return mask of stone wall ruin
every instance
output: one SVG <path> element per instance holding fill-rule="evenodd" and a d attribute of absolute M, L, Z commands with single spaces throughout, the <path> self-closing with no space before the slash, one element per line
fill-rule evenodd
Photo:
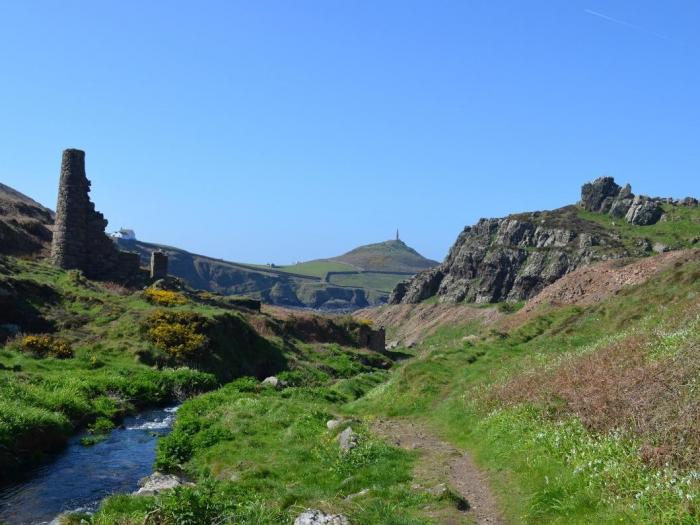
<path fill-rule="evenodd" d="M 91 182 L 86 178 L 85 167 L 85 152 L 77 149 L 67 149 L 63 151 L 55 223 L 51 251 L 51 262 L 59 268 L 81 270 L 87 278 L 106 280 L 126 280 L 136 275 L 139 270 L 139 255 L 126 252 L 121 252 L 105 233 L 107 221 L 101 213 L 96 210 L 89 197 Z"/>

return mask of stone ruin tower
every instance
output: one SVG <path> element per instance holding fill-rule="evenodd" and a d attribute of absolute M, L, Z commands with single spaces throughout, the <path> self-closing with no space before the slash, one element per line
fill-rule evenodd
<path fill-rule="evenodd" d="M 104 232 L 108 222 L 89 199 L 90 183 L 85 174 L 85 152 L 77 149 L 67 149 L 63 151 L 55 222 L 51 253 L 51 261 L 55 266 L 65 269 L 80 269 L 88 278 L 101 279 L 126 279 L 136 274 L 139 269 L 139 260 L 137 254 L 120 251 Z"/>
<path fill-rule="evenodd" d="M 159 251 L 155 251 L 151 253 L 150 266 L 150 277 L 155 280 L 160 279 L 166 278 L 168 274 L 168 256 L 165 252 Z"/>

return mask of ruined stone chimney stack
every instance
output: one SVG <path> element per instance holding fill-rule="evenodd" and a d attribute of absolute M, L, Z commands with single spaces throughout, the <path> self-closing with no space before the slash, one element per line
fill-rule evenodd
<path fill-rule="evenodd" d="M 51 256 L 52 263 L 59 268 L 81 270 L 87 278 L 127 280 L 139 272 L 139 259 L 137 254 L 120 251 L 114 243 L 105 233 L 107 222 L 103 215 L 97 211 L 89 196 L 90 184 L 85 171 L 85 152 L 77 149 L 68 149 L 63 152 Z"/>
<path fill-rule="evenodd" d="M 159 279 L 163 279 L 167 277 L 168 273 L 168 255 L 161 251 L 155 251 L 151 253 L 150 270 L 150 274 L 151 278 L 155 280 Z"/>
<path fill-rule="evenodd" d="M 86 177 L 85 168 L 85 152 L 77 149 L 67 149 L 63 151 L 55 223 L 52 243 L 51 260 L 56 266 L 66 269 L 75 269 L 83 267 L 85 260 L 86 226 L 90 204 L 88 196 L 90 184 Z"/>

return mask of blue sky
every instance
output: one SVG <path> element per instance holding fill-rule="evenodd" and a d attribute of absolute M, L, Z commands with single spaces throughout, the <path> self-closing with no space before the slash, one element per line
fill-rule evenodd
<path fill-rule="evenodd" d="M 359 1 L 341 0 L 165 2 L 1 1 L 0 9 L 0 180 L 54 208 L 61 150 L 69 146 L 84 149 L 96 207 L 110 220 L 110 228 L 132 227 L 140 238 L 232 260 L 281 263 L 335 255 L 361 244 L 385 240 L 399 227 L 404 240 L 427 256 L 441 260 L 461 229 L 481 217 L 557 207 L 577 200 L 581 183 L 604 174 L 632 184 L 635 192 L 667 196 L 700 195 L 700 3 L 696 1 L 586 1 Z"/>

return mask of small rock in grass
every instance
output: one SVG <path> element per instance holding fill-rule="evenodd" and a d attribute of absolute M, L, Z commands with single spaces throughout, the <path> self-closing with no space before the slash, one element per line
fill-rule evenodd
<path fill-rule="evenodd" d="M 446 495 L 448 491 L 446 484 L 442 483 L 435 486 L 428 490 L 429 493 L 434 496 L 438 497 L 442 497 Z"/>
<path fill-rule="evenodd" d="M 371 491 L 368 489 L 364 489 L 356 493 L 348 495 L 345 499 L 348 500 L 353 500 L 353 499 L 367 495 Z"/>
<path fill-rule="evenodd" d="M 279 389 L 283 388 L 283 382 L 279 380 L 276 376 L 272 376 L 265 378 L 262 382 L 263 385 L 270 386 L 274 388 Z"/>
<path fill-rule="evenodd" d="M 353 431 L 352 427 L 348 427 L 342 432 L 338 436 L 338 440 L 341 452 L 346 453 L 356 447 L 358 438 L 357 434 Z"/>
<path fill-rule="evenodd" d="M 132 494 L 137 495 L 154 495 L 166 490 L 169 490 L 182 485 L 192 485 L 191 483 L 187 483 L 177 476 L 169 474 L 163 474 L 159 472 L 154 472 L 153 474 L 141 479 L 138 483 L 140 488 Z"/>
<path fill-rule="evenodd" d="M 346 516 L 339 514 L 327 514 L 322 511 L 315 509 L 309 509 L 296 518 L 293 525 L 350 525 L 350 522 Z"/>
<path fill-rule="evenodd" d="M 343 424 L 345 420 L 337 419 L 332 419 L 327 421 L 326 425 L 328 430 L 333 430 L 337 428 Z"/>

